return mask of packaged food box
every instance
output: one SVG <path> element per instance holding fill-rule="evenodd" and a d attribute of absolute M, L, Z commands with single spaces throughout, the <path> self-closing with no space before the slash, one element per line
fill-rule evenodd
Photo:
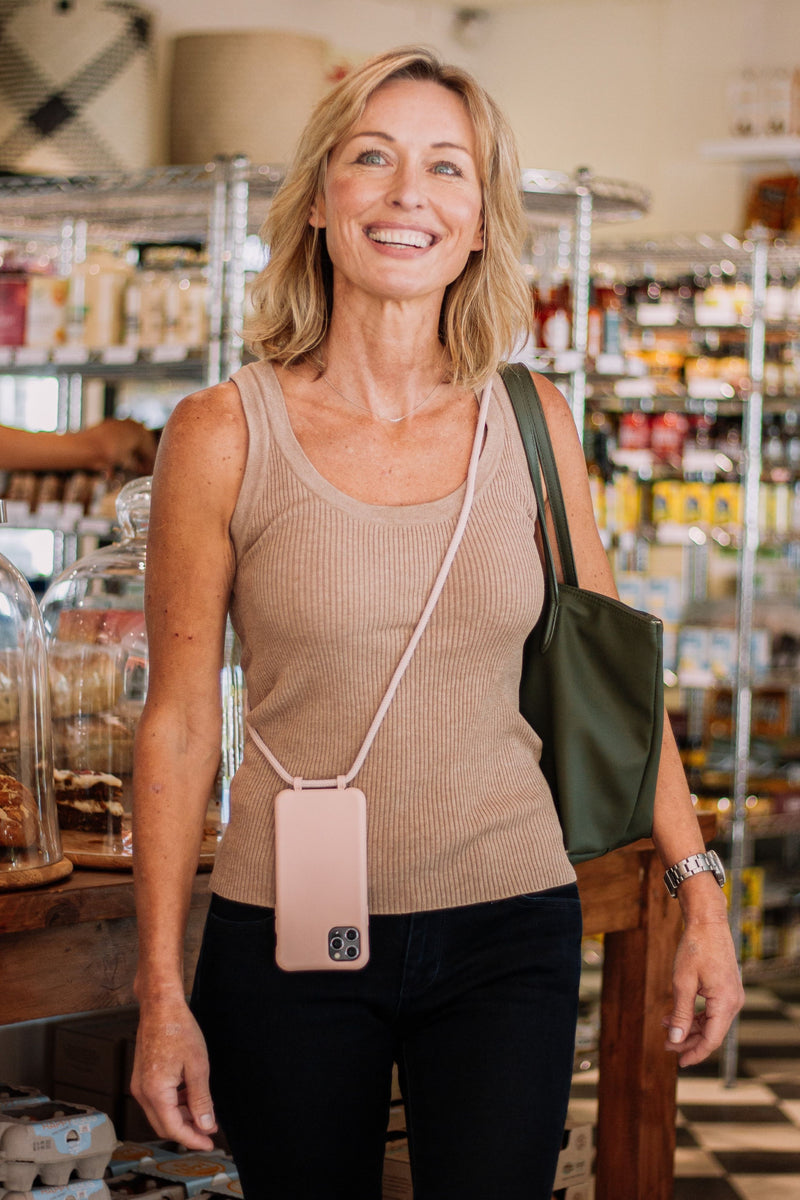
<path fill-rule="evenodd" d="M 177 1183 L 183 1185 L 186 1196 L 195 1196 L 202 1191 L 218 1190 L 238 1180 L 238 1172 L 231 1157 L 221 1152 L 189 1153 L 160 1161 L 143 1161 L 136 1166 L 135 1170 L 143 1175 L 156 1179 L 161 1183 Z"/>
<path fill-rule="evenodd" d="M 185 1200 L 186 1192 L 183 1184 L 176 1183 L 160 1186 L 155 1180 L 135 1171 L 131 1171 L 114 1177 L 106 1183 L 112 1200 L 122 1197 L 146 1196 L 151 1200 Z"/>
<path fill-rule="evenodd" d="M 38 1178 L 44 1186 L 60 1188 L 67 1184 L 74 1171 L 81 1180 L 101 1180 L 117 1140 L 112 1122 L 106 1114 L 88 1107 L 46 1100 L 39 1103 L 22 1105 L 0 1113 L 0 1181 L 8 1191 L 29 1192 Z"/>
<path fill-rule="evenodd" d="M 106 1170 L 106 1175 L 113 1177 L 129 1173 L 138 1164 L 145 1161 L 161 1161 L 165 1159 L 178 1157 L 186 1151 L 175 1143 L 159 1142 L 142 1142 L 126 1140 L 119 1143 L 113 1151 Z"/>
<path fill-rule="evenodd" d="M 223 1185 L 218 1186 L 212 1191 L 200 1193 L 200 1197 L 213 1197 L 228 1196 L 243 1197 L 243 1190 L 240 1180 L 235 1180 Z"/>

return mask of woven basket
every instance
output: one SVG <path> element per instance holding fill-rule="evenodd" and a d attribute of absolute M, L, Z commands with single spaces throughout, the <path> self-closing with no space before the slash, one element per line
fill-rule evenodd
<path fill-rule="evenodd" d="M 322 39 L 269 30 L 185 35 L 175 40 L 172 78 L 170 160 L 175 164 L 207 162 L 217 155 L 245 154 L 252 162 L 280 164 L 288 162 L 298 136 L 314 105 L 326 89 L 327 43 Z"/>
<path fill-rule="evenodd" d="M 141 5 L 120 0 L 15 0 L 3 6 L 0 21 L 0 169 L 20 173 L 77 174 L 116 169 L 135 169 L 152 165 L 154 148 L 153 69 L 150 14 Z"/>

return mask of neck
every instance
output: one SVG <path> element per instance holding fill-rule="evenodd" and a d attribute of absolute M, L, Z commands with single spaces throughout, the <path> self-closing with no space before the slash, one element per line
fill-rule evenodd
<path fill-rule="evenodd" d="M 323 352 L 326 375 L 338 386 L 366 405 L 373 402 L 380 411 L 393 416 L 410 409 L 446 372 L 446 356 L 438 337 L 440 298 L 436 296 L 434 304 L 403 304 L 388 302 L 377 304 L 359 304 L 349 297 L 346 303 L 335 303 Z"/>

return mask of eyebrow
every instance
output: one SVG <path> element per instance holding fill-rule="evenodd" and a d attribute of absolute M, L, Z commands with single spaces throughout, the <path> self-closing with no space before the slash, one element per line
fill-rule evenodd
<path fill-rule="evenodd" d="M 396 139 L 387 133 L 379 130 L 373 131 L 368 130 L 362 131 L 358 130 L 352 135 L 351 140 L 363 137 L 370 137 L 383 139 L 390 143 L 395 143 Z M 431 143 L 431 149 L 453 149 L 458 150 L 468 155 L 471 153 L 466 147 L 460 144 L 447 141 L 439 141 L 441 142 Z"/>

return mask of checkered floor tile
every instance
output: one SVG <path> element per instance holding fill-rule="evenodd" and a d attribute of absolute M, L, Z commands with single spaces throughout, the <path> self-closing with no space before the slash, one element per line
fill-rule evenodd
<path fill-rule="evenodd" d="M 765 988 L 748 987 L 746 1003 L 739 1020 L 739 1068 L 735 1085 L 727 1089 L 721 1080 L 716 1059 L 679 1075 L 675 1200 L 794 1200 L 800 1200 L 800 980 L 790 980 Z"/>
<path fill-rule="evenodd" d="M 800 978 L 764 987 L 748 987 L 746 1003 L 739 1020 L 739 1064 L 736 1085 L 727 1089 L 721 1079 L 718 1058 L 679 1074 L 674 1200 L 800 1200 Z M 588 1051 L 581 1062 L 579 1029 L 579 1047 L 569 1113 L 574 1120 L 596 1120 L 596 1062 Z"/>

